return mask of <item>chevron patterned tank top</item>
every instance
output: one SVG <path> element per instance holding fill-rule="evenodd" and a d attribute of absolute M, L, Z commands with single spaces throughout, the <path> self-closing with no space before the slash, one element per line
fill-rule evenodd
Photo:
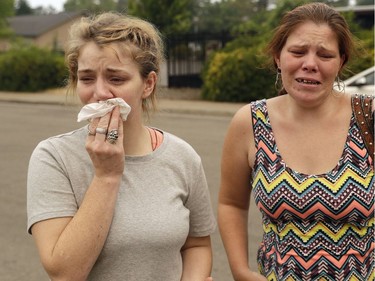
<path fill-rule="evenodd" d="M 328 173 L 320 175 L 308 175 L 299 173 L 286 166 L 278 150 L 270 123 L 265 99 L 251 103 L 255 143 L 257 149 L 252 182 L 253 194 L 257 205 L 261 212 L 263 225 L 263 240 L 258 251 L 258 263 L 260 272 L 270 280 L 325 280 L 329 281 L 356 280 L 362 281 L 374 280 L 374 203 L 375 189 L 374 170 L 353 115 L 350 122 L 350 127 L 343 153 L 336 167 Z"/>

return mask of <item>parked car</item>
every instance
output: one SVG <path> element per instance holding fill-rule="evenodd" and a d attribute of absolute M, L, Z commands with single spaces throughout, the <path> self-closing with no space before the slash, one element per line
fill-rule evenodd
<path fill-rule="evenodd" d="M 375 66 L 373 66 L 351 77 L 344 81 L 343 82 L 345 85 L 345 91 L 346 93 L 355 94 L 355 93 L 362 94 L 368 94 L 375 95 L 374 77 L 375 75 Z"/>

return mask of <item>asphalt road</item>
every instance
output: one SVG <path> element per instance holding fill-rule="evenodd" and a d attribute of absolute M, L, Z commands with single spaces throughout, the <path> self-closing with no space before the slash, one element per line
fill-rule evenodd
<path fill-rule="evenodd" d="M 0 197 L 0 245 L 1 249 L 0 260 L 0 281 L 39 281 L 48 280 L 47 276 L 41 266 L 32 238 L 26 231 L 26 178 L 28 161 L 32 151 L 39 141 L 45 138 L 77 128 L 82 125 L 75 122 L 79 108 L 72 106 L 48 105 L 0 102 L 0 176 L 1 180 Z M 177 135 L 188 141 L 202 157 L 210 189 L 213 208 L 216 214 L 220 172 L 220 156 L 225 133 L 230 120 L 230 116 L 217 116 L 190 114 L 159 113 L 152 117 L 151 125 L 158 127 Z M 213 276 L 215 281 L 227 281 L 232 279 L 222 243 L 218 230 L 212 237 L 214 256 Z M 250 266 L 256 270 L 256 252 L 261 236 L 261 226 L 259 214 L 252 201 L 250 212 L 249 237 Z"/>

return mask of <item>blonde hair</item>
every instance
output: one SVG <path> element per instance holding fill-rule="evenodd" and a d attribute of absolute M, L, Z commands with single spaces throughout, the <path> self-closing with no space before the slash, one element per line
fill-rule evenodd
<path fill-rule="evenodd" d="M 124 51 L 128 51 L 136 63 L 139 67 L 141 77 L 146 79 L 152 71 L 159 75 L 161 65 L 164 60 L 164 45 L 161 34 L 156 27 L 149 22 L 138 18 L 113 12 L 106 12 L 101 14 L 83 18 L 72 26 L 70 32 L 70 36 L 65 53 L 65 60 L 69 71 L 69 75 L 67 87 L 69 92 L 75 92 L 78 79 L 77 75 L 79 54 L 82 47 L 89 42 L 93 42 L 102 47 L 112 43 L 116 43 L 123 44 Z M 143 111 L 148 113 L 149 109 L 154 109 L 156 100 L 155 97 L 156 85 L 150 96 L 144 100 L 142 105 Z"/>

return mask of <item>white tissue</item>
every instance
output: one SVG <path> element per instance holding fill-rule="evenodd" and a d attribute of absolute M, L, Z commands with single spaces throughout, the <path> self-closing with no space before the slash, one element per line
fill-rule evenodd
<path fill-rule="evenodd" d="M 84 106 L 79 113 L 77 118 L 77 122 L 80 122 L 84 120 L 87 120 L 103 116 L 109 112 L 111 112 L 115 106 L 119 106 L 120 108 L 120 112 L 122 120 L 124 121 L 126 120 L 128 115 L 131 110 L 131 107 L 121 98 L 113 98 L 105 101 L 101 101 L 97 103 L 91 103 Z"/>

